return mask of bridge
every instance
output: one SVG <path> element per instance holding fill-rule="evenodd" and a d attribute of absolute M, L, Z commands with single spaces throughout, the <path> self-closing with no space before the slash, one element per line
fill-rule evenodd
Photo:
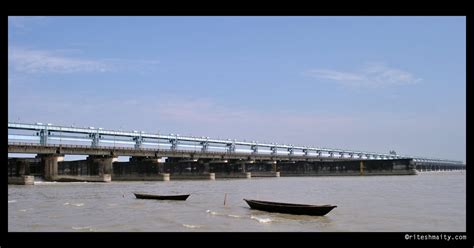
<path fill-rule="evenodd" d="M 96 159 L 112 158 L 108 163 L 118 156 L 130 156 L 136 160 L 165 158 L 169 161 L 181 161 L 207 163 L 234 163 L 242 164 L 260 162 L 265 164 L 306 163 L 345 161 L 409 161 L 412 166 L 419 169 L 463 168 L 465 165 L 460 161 L 433 158 L 429 158 L 392 154 L 307 146 L 297 146 L 288 144 L 262 143 L 255 141 L 238 141 L 234 139 L 215 139 L 207 137 L 181 136 L 177 134 L 171 134 L 167 135 L 148 133 L 141 131 L 129 131 L 105 130 L 101 128 L 87 127 L 60 126 L 56 125 L 39 123 L 34 124 L 8 122 L 8 153 L 17 153 L 38 154 L 44 164 L 52 158 L 60 157 L 66 155 L 87 155 Z M 55 160 L 50 167 L 57 167 Z"/>

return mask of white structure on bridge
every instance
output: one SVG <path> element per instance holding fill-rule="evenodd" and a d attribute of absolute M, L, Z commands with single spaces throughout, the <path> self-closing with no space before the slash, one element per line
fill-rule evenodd
<path fill-rule="evenodd" d="M 285 145 L 273 143 L 265 143 L 241 141 L 234 140 L 212 139 L 208 137 L 193 137 L 181 136 L 177 134 L 163 135 L 135 131 L 131 132 L 124 131 L 104 130 L 100 128 L 91 127 L 87 128 L 59 126 L 55 125 L 38 123 L 34 124 L 20 123 L 16 123 L 8 122 L 9 135 L 8 136 L 9 142 L 18 141 L 28 142 L 46 145 L 51 141 L 58 141 L 62 144 L 69 144 L 66 142 L 90 142 L 92 147 L 98 147 L 103 143 L 108 143 L 134 145 L 135 149 L 141 149 L 144 145 L 160 147 L 166 147 L 166 149 L 175 150 L 179 147 L 183 147 L 205 151 L 212 149 L 219 149 L 231 153 L 238 151 L 247 151 L 251 154 L 256 154 L 269 153 L 274 155 L 279 154 L 286 154 L 290 156 L 309 156 L 352 159 L 380 159 L 385 160 L 407 158 L 411 158 L 417 164 L 454 165 L 463 165 L 463 161 L 458 161 L 397 155 L 392 153 L 379 153 L 327 148 L 303 146 Z M 11 133 L 14 129 L 20 133 Z"/>

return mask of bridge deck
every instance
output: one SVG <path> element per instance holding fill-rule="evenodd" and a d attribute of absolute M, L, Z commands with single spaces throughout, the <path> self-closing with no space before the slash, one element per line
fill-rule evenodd
<path fill-rule="evenodd" d="M 253 154 L 234 152 L 211 152 L 180 150 L 156 149 L 144 148 L 138 149 L 130 147 L 110 147 L 104 146 L 96 147 L 80 145 L 42 145 L 34 143 L 8 143 L 8 153 L 44 154 L 78 155 L 91 155 L 114 156 L 156 157 L 169 157 L 178 158 L 201 159 L 224 159 L 247 160 L 264 160 L 287 161 L 328 161 L 335 160 L 339 161 L 344 160 L 357 160 L 348 158 L 307 156 L 272 154 Z"/>
<path fill-rule="evenodd" d="M 451 160 L 404 155 L 400 155 L 393 152 L 389 154 L 359 151 L 354 150 L 292 145 L 273 143 L 260 143 L 256 141 L 240 141 L 233 139 L 214 139 L 207 137 L 183 136 L 176 134 L 164 135 L 133 131 L 134 132 L 124 131 L 96 129 L 92 127 L 87 128 L 62 126 L 38 123 L 34 124 L 28 123 L 18 123 L 8 122 L 9 152 L 22 153 L 53 154 L 53 153 L 66 154 L 93 155 L 134 156 L 169 157 L 221 159 L 247 159 L 270 160 L 316 161 L 345 160 L 379 160 L 412 159 L 413 164 L 466 166 L 464 162 Z M 135 147 L 117 147 L 114 143 L 130 145 Z M 78 142 L 86 142 L 91 145 L 74 145 Z M 114 147 L 101 146 L 113 143 Z M 189 148 L 190 146 L 194 150 L 179 150 Z M 37 142 L 35 143 L 17 143 L 19 142 Z M 57 144 L 51 146 L 52 142 Z M 151 146 L 155 148 L 145 148 Z M 216 150 L 226 150 L 221 152 Z"/>

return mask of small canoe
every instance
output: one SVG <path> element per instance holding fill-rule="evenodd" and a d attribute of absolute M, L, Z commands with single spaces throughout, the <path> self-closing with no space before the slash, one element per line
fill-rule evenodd
<path fill-rule="evenodd" d="M 165 200 L 181 200 L 183 201 L 187 199 L 190 195 L 191 194 L 181 195 L 155 195 L 138 193 L 134 193 L 135 197 L 139 199 L 146 199 Z"/>
<path fill-rule="evenodd" d="M 275 202 L 263 201 L 244 199 L 247 203 L 252 209 L 263 210 L 263 211 L 284 213 L 302 215 L 324 216 L 337 206 L 329 205 L 316 205 L 298 204 Z"/>

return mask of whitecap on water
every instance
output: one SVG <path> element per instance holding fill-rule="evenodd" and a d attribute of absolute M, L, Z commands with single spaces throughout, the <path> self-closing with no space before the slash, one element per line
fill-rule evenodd
<path fill-rule="evenodd" d="M 268 223 L 272 221 L 270 218 L 265 218 L 261 217 L 251 216 L 251 219 L 254 219 L 260 223 Z"/>
<path fill-rule="evenodd" d="M 231 214 L 226 214 L 215 212 L 210 210 L 206 210 L 206 213 L 213 215 L 226 216 L 234 218 L 240 218 L 244 216 L 235 215 Z"/>
<path fill-rule="evenodd" d="M 210 210 L 206 210 L 206 214 L 207 213 L 214 215 L 217 215 L 218 213 Z"/>
<path fill-rule="evenodd" d="M 56 184 L 59 183 L 55 181 L 49 182 L 51 181 L 34 181 L 34 185 L 47 185 L 52 184 Z"/>
<path fill-rule="evenodd" d="M 196 225 L 182 224 L 184 227 L 189 228 L 200 228 L 201 226 L 200 225 Z"/>
<path fill-rule="evenodd" d="M 8 200 L 8 203 L 14 203 L 18 201 L 15 200 Z"/>
<path fill-rule="evenodd" d="M 84 203 L 71 203 L 67 202 L 63 204 L 65 206 L 70 205 L 79 207 L 84 206 Z"/>

